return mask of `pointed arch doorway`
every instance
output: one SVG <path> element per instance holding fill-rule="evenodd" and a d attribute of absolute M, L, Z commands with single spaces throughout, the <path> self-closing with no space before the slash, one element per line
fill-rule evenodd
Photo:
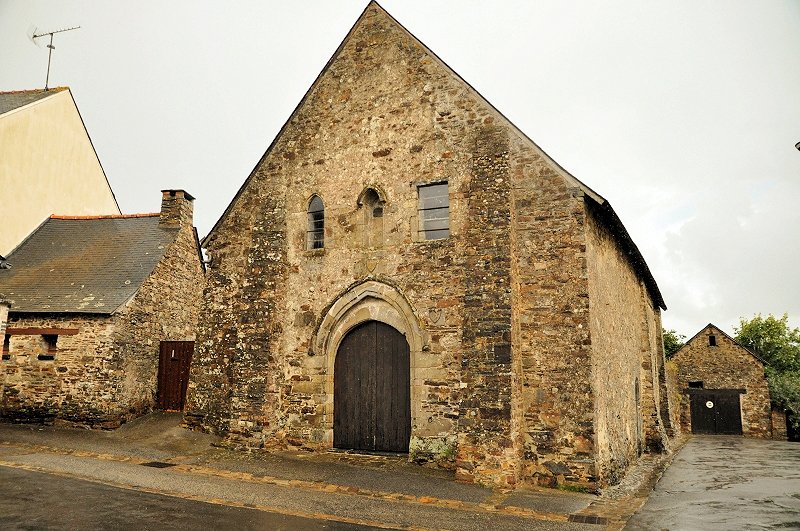
<path fill-rule="evenodd" d="M 338 347 L 334 367 L 334 448 L 408 453 L 411 427 L 410 394 L 410 348 L 404 335 L 388 324 L 372 320 L 359 324 L 346 334 Z"/>

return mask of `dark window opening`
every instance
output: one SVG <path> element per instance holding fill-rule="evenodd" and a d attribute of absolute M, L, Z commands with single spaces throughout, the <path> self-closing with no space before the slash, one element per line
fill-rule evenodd
<path fill-rule="evenodd" d="M 709 340 L 709 346 L 717 346 L 716 337 L 715 335 L 710 335 L 708 336 Z"/>
<path fill-rule="evenodd" d="M 5 334 L 3 343 L 2 352 L 2 360 L 10 360 L 10 334 Z"/>
<path fill-rule="evenodd" d="M 419 225 L 419 232 L 421 239 L 426 240 L 443 239 L 449 237 L 449 207 L 448 182 L 434 184 L 421 186 L 418 187 L 418 193 L 419 201 L 418 205 Z"/>
<path fill-rule="evenodd" d="M 311 250 L 324 248 L 324 204 L 320 197 L 315 195 L 311 198 L 308 208 L 307 250 Z"/>
<path fill-rule="evenodd" d="M 362 194 L 360 202 L 364 207 L 365 216 L 364 221 L 364 242 L 366 247 L 373 248 L 378 248 L 382 247 L 384 242 L 383 225 L 384 202 L 376 190 L 369 188 Z"/>
<path fill-rule="evenodd" d="M 54 334 L 45 334 L 42 336 L 47 350 L 46 353 L 39 354 L 37 358 L 42 361 L 51 361 L 55 359 L 55 355 L 57 351 L 57 344 L 58 336 Z"/>
<path fill-rule="evenodd" d="M 688 383 L 688 387 L 691 388 L 702 388 L 705 386 L 704 385 L 703 381 L 689 381 Z"/>

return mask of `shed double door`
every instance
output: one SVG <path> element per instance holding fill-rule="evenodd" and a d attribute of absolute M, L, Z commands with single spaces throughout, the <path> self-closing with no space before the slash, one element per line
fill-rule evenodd
<path fill-rule="evenodd" d="M 160 350 L 158 374 L 158 387 L 157 400 L 159 409 L 171 411 L 183 411 L 189 378 L 189 372 L 194 345 L 194 341 L 162 341 L 160 345 Z"/>
<path fill-rule="evenodd" d="M 410 399 L 410 359 L 409 346 L 403 334 L 387 324 L 375 321 L 368 321 L 351 330 L 343 339 L 338 349 L 334 366 L 334 444 L 335 448 L 393 452 L 408 452 L 411 426 Z"/>
<path fill-rule="evenodd" d="M 742 434 L 742 427 L 740 403 L 740 396 L 738 390 L 705 390 L 703 391 L 694 391 L 690 397 L 690 404 L 692 433 L 705 434 Z"/>

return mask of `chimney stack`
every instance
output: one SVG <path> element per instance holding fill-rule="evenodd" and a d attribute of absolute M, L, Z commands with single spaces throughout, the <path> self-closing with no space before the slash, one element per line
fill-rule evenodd
<path fill-rule="evenodd" d="M 159 225 L 166 226 L 178 227 L 186 225 L 191 226 L 193 215 L 193 205 L 194 197 L 183 190 L 162 190 L 162 200 Z"/>

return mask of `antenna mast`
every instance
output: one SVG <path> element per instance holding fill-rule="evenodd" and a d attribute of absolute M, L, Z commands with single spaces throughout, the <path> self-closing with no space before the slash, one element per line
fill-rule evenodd
<path fill-rule="evenodd" d="M 31 38 L 35 43 L 35 39 L 46 35 L 50 35 L 50 40 L 47 46 L 49 48 L 47 74 L 45 87 L 45 91 L 49 90 L 49 75 L 51 62 L 52 52 L 55 48 L 53 44 L 53 38 L 54 34 L 73 30 L 81 28 L 77 26 L 73 27 L 56 30 L 49 32 L 44 32 L 37 34 L 35 28 L 31 37 Z"/>

